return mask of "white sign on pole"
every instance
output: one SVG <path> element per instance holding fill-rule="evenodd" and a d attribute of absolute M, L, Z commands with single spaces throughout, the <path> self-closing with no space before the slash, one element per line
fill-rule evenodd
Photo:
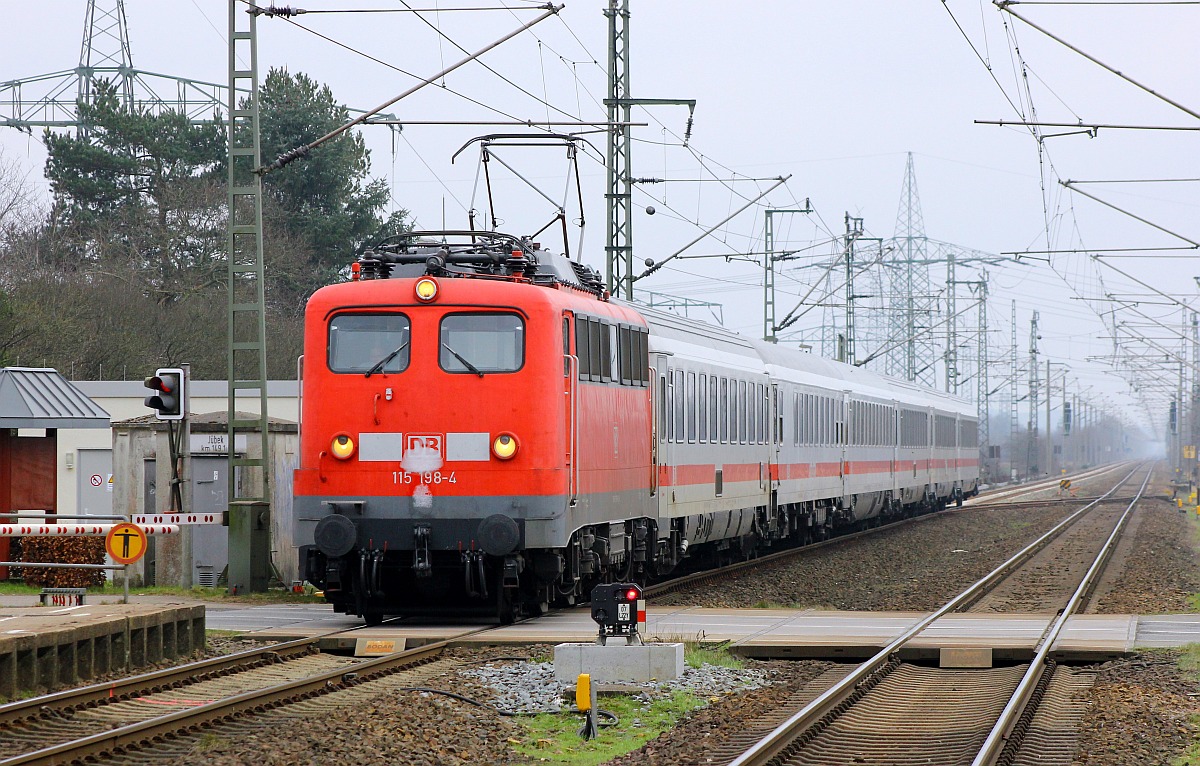
<path fill-rule="evenodd" d="M 189 447 L 191 454 L 228 454 L 228 433 L 190 433 L 189 438 Z M 245 454 L 247 445 L 247 434 L 236 434 L 235 439 L 236 452 Z"/>

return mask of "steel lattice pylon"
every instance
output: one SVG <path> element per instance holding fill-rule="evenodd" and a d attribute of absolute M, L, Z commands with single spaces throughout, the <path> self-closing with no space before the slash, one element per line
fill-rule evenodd
<path fill-rule="evenodd" d="M 932 387 L 936 381 L 934 360 L 940 356 L 930 331 L 938 312 L 938 304 L 932 289 L 929 274 L 930 257 L 917 188 L 912 154 L 908 153 L 892 252 L 885 262 L 889 278 L 890 336 L 900 341 L 895 350 L 887 355 L 886 371 L 890 374 Z"/>
<path fill-rule="evenodd" d="M 0 125 L 31 133 L 34 127 L 75 128 L 86 134 L 87 128 L 79 119 L 77 105 L 80 101 L 89 104 L 93 96 L 92 85 L 95 79 L 107 79 L 117 84 L 124 108 L 157 114 L 168 111 L 176 111 L 186 115 L 195 122 L 213 122 L 226 99 L 225 85 L 137 70 L 133 65 L 123 0 L 88 0 L 79 61 L 75 68 L 0 82 Z"/>

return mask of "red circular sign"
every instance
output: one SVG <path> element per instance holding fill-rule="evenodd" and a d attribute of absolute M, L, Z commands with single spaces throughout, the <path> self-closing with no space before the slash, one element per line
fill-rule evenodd
<path fill-rule="evenodd" d="M 90 482 L 91 486 L 97 487 L 101 486 L 103 480 L 100 475 L 93 474 L 90 478 Z"/>

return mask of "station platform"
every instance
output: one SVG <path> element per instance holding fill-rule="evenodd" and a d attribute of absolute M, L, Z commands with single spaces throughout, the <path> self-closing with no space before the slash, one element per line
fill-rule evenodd
<path fill-rule="evenodd" d="M 0 697 L 11 699 L 19 694 L 87 680 L 101 674 L 121 670 L 133 670 L 166 659 L 188 655 L 205 645 L 205 608 L 201 605 L 169 604 L 86 604 L 60 607 L 0 607 Z"/>
<path fill-rule="evenodd" d="M 733 652 L 751 657 L 852 659 L 871 656 L 926 615 L 915 612 L 878 613 L 772 609 L 715 609 L 672 607 L 648 608 L 645 639 L 651 641 L 728 642 Z M 596 628 L 587 609 L 568 610 L 474 636 L 485 625 L 450 625 L 403 620 L 365 629 L 359 620 L 310 608 L 299 610 L 282 607 L 271 618 L 276 625 L 243 631 L 246 637 L 271 641 L 334 634 L 353 628 L 354 638 L 403 640 L 409 648 L 440 640 L 502 644 L 563 643 L 595 640 Z M 1052 654 L 1063 661 L 1097 661 L 1126 655 L 1140 649 L 1168 647 L 1200 642 L 1200 614 L 1144 616 L 1128 615 L 1081 615 L 1070 619 Z M 1032 656 L 1037 642 L 1052 621 L 1049 614 L 961 614 L 944 617 L 927 628 L 900 655 L 906 659 L 935 659 L 943 649 L 987 649 L 995 661 L 1023 661 Z M 252 615 L 226 611 L 210 615 L 209 628 L 235 629 L 232 624 L 253 622 Z"/>

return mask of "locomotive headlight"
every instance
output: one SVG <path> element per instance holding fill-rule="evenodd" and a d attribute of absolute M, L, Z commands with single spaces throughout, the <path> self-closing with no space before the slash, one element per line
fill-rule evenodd
<path fill-rule="evenodd" d="M 336 458 L 342 460 L 346 460 L 353 456 L 355 449 L 355 444 L 353 439 L 347 434 L 340 434 L 335 436 L 331 444 L 330 453 Z"/>
<path fill-rule="evenodd" d="M 518 443 L 515 436 L 509 433 L 500 433 L 494 440 L 492 446 L 493 452 L 498 459 L 507 460 L 515 456 L 518 450 Z"/>
<path fill-rule="evenodd" d="M 425 277 L 418 280 L 415 285 L 415 294 L 417 299 L 422 302 L 427 303 L 431 302 L 436 298 L 438 291 L 438 282 L 430 277 Z"/>

